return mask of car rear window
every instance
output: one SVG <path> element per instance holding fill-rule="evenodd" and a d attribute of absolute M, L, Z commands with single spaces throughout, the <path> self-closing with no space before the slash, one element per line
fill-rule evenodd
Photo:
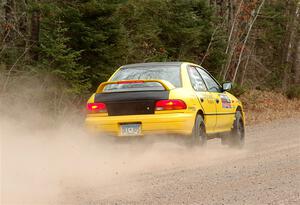
<path fill-rule="evenodd" d="M 112 78 L 111 81 L 130 80 L 165 80 L 171 83 L 176 87 L 181 87 L 180 66 L 148 66 L 142 67 L 130 67 L 129 68 L 125 67 L 121 68 Z M 125 91 L 134 89 L 137 90 L 160 90 L 165 89 L 159 83 L 151 82 L 147 82 L 149 83 L 123 84 L 113 85 L 109 85 L 105 87 L 104 91 Z"/>

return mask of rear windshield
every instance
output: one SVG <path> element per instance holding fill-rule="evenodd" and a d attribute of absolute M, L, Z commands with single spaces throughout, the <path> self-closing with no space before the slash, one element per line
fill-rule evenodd
<path fill-rule="evenodd" d="M 180 68 L 180 66 L 147 66 L 145 67 L 135 67 L 125 68 L 127 67 L 122 68 L 115 74 L 111 80 L 111 81 L 130 80 L 164 80 L 168 81 L 176 87 L 181 87 Z M 144 84 L 140 84 L 141 86 Z"/>

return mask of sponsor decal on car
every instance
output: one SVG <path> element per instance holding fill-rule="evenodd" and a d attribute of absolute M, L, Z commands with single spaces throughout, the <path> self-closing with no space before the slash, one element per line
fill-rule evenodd
<path fill-rule="evenodd" d="M 220 94 L 221 101 L 222 103 L 222 107 L 225 108 L 232 108 L 231 102 L 230 98 L 226 95 L 224 94 Z"/>

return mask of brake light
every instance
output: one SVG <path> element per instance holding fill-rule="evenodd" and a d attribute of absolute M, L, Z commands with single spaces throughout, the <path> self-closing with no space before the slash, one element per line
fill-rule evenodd
<path fill-rule="evenodd" d="M 88 103 L 87 106 L 87 111 L 92 113 L 107 112 L 107 109 L 105 104 L 103 103 Z"/>
<path fill-rule="evenodd" d="M 160 111 L 161 110 L 179 110 L 186 109 L 187 107 L 184 101 L 180 100 L 161 100 L 156 102 L 156 110 Z"/>

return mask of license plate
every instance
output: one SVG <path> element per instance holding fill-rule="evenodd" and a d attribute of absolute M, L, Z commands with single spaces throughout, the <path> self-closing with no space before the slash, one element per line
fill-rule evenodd
<path fill-rule="evenodd" d="M 121 132 L 120 133 L 121 136 L 134 136 L 141 135 L 141 124 L 124 124 L 120 125 Z"/>

